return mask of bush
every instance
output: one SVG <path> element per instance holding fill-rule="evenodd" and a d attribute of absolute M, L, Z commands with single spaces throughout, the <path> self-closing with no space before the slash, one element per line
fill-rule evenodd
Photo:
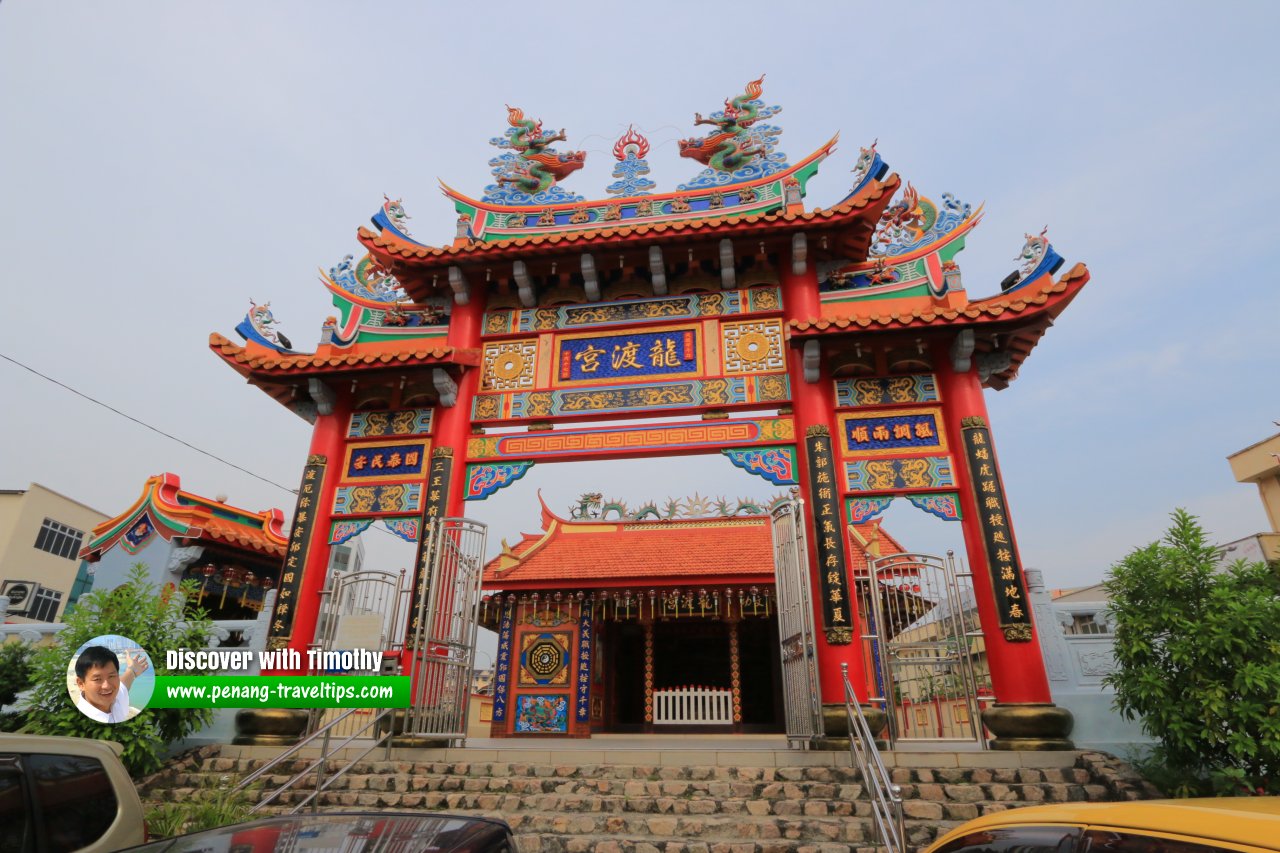
<path fill-rule="evenodd" d="M 1163 785 L 1175 795 L 1273 793 L 1280 794 L 1280 574 L 1265 564 L 1240 562 L 1220 569 L 1215 551 L 1195 517 L 1178 509 L 1163 540 L 1135 550 L 1114 566 L 1105 585 L 1115 620 L 1117 669 L 1103 682 L 1116 690 L 1115 706 L 1127 720 L 1140 719 L 1143 729 L 1160 743 L 1147 762 L 1150 770 L 1169 774 Z"/>
<path fill-rule="evenodd" d="M 155 772 L 162 764 L 161 753 L 165 745 L 182 739 L 212 720 L 210 709 L 148 709 L 126 722 L 111 724 L 95 722 L 77 711 L 67 692 L 67 664 L 80 646 L 99 635 L 116 634 L 132 639 L 148 652 L 157 675 L 168 674 L 163 666 L 166 649 L 203 648 L 214 629 L 204 610 L 186 605 L 195 598 L 193 588 L 162 591 L 149 581 L 145 564 L 134 564 L 127 582 L 114 590 L 97 592 L 81 598 L 76 608 L 65 616 L 66 627 L 56 635 L 56 643 L 35 651 L 33 687 L 25 731 L 36 734 L 96 738 L 120 742 L 124 746 L 122 761 L 134 776 Z"/>
<path fill-rule="evenodd" d="M 0 731 L 15 731 L 23 725 L 25 714 L 14 710 L 6 712 L 3 709 L 14 704 L 19 694 L 31 685 L 33 648 L 23 642 L 0 643 Z"/>
<path fill-rule="evenodd" d="M 212 829 L 245 821 L 251 816 L 251 804 L 247 793 L 234 791 L 225 778 L 221 783 L 215 784 L 208 783 L 192 792 L 188 799 L 178 802 L 167 802 L 150 809 L 145 816 L 150 836 L 165 838 Z"/>

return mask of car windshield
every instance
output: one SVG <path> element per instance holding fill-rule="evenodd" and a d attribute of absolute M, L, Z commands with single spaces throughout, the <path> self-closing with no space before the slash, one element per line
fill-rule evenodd
<path fill-rule="evenodd" d="M 257 853 L 284 851 L 355 850 L 376 848 L 406 851 L 437 851 L 444 853 L 497 853 L 506 846 L 507 834 L 504 825 L 493 821 L 446 815 L 425 815 L 367 814 L 306 815 L 271 818 L 206 831 L 145 845 L 133 850 L 177 853 L 216 850 L 251 850 Z"/>

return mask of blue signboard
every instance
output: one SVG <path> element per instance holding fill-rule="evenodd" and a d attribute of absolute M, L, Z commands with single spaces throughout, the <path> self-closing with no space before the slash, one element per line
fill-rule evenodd
<path fill-rule="evenodd" d="M 847 453 L 879 453 L 903 450 L 934 449 L 945 447 L 936 412 L 923 412 L 916 411 L 874 416 L 844 416 L 840 418 Z"/>
<path fill-rule="evenodd" d="M 426 453 L 424 443 L 384 444 L 368 446 L 353 446 L 350 450 L 345 473 L 345 479 L 409 478 L 423 473 Z"/>
<path fill-rule="evenodd" d="M 561 382 L 581 382 L 688 375 L 699 373 L 697 331 L 689 328 L 594 337 L 565 338 L 560 341 L 557 376 Z"/>

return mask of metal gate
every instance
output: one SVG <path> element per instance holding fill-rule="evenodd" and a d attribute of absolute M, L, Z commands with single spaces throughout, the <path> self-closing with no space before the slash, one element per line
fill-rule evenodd
<path fill-rule="evenodd" d="M 324 652 L 357 649 L 392 651 L 399 649 L 405 632 L 409 586 L 403 569 L 398 573 L 376 570 L 335 572 L 329 578 L 323 591 L 315 641 L 310 648 Z M 365 728 L 365 723 L 378 713 L 377 709 L 360 709 L 343 721 L 333 735 L 343 737 Z M 309 727 L 311 731 L 341 715 L 347 709 L 337 708 L 314 711 Z M 371 729 L 360 736 L 371 738 L 376 736 Z"/>
<path fill-rule="evenodd" d="M 775 563 L 775 575 L 786 730 L 789 747 L 808 748 L 812 741 L 823 733 L 812 605 L 803 513 L 803 501 L 789 501 L 773 510 L 771 523 Z"/>
<path fill-rule="evenodd" d="M 949 551 L 946 558 L 917 554 L 893 554 L 870 561 L 868 595 L 874 622 L 869 639 L 875 668 L 874 679 L 889 714 L 891 741 L 974 741 L 983 742 L 978 699 L 985 676 L 978 676 L 974 663 L 986 654 L 976 610 L 971 574 L 957 572 L 954 553 Z"/>
<path fill-rule="evenodd" d="M 486 547 L 487 525 L 465 518 L 448 518 L 430 522 L 423 534 L 423 570 L 416 593 L 417 610 L 410 624 L 415 625 L 406 647 L 407 669 L 414 677 L 412 706 L 407 713 L 404 730 L 407 734 L 447 740 L 454 746 L 465 742 L 480 599 L 480 584 Z"/>

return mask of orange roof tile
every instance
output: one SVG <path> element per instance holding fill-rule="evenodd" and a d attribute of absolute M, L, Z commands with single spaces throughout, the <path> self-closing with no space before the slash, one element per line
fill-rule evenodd
<path fill-rule="evenodd" d="M 601 587 L 676 585 L 695 583 L 772 583 L 774 576 L 774 554 L 769 516 L 744 516 L 652 521 L 582 521 L 562 519 L 552 513 L 543 505 L 543 534 L 523 534 L 521 540 L 486 565 L 483 579 L 485 588 L 508 590 L 544 588 L 553 585 L 575 585 Z M 903 553 L 902 547 L 873 521 L 855 526 L 864 540 L 875 542 L 880 554 Z M 868 556 L 856 547 L 851 547 L 850 572 L 865 574 Z"/>
<path fill-rule="evenodd" d="M 310 374 L 331 372 L 333 368 L 417 365 L 448 363 L 476 366 L 480 363 L 480 351 L 473 349 L 458 349 L 447 346 L 408 350 L 380 349 L 356 349 L 349 351 L 323 347 L 314 354 L 282 354 L 257 345 L 240 346 L 216 332 L 210 334 L 209 347 L 236 370 L 246 376 L 251 373 L 282 374 Z"/>
<path fill-rule="evenodd" d="M 875 301 L 853 303 L 853 312 L 846 316 L 815 318 L 789 321 L 792 336 L 805 336 L 819 333 L 917 327 L 923 325 L 965 324 L 980 322 L 1006 321 L 1024 315 L 1032 315 L 1047 311 L 1056 316 L 1069 302 L 1090 278 L 1085 264 L 1079 263 L 1055 282 L 1048 275 L 1043 282 L 1014 292 L 972 302 L 961 308 L 946 308 L 924 302 L 908 311 L 893 311 L 889 313 L 878 313 Z"/>
<path fill-rule="evenodd" d="M 721 237 L 754 232 L 781 223 L 799 226 L 833 224 L 870 215 L 873 224 L 900 184 L 900 178 L 891 174 L 884 182 L 875 182 L 865 191 L 837 206 L 798 213 L 781 210 L 765 214 L 754 214 L 693 220 L 658 221 L 575 232 L 548 234 L 485 242 L 437 247 L 413 246 L 363 227 L 358 230 L 358 240 L 371 252 L 400 262 L 431 261 L 462 262 L 470 258 L 488 259 L 510 255 L 527 255 L 530 249 L 543 248 L 556 251 L 579 245 L 585 248 L 592 244 L 646 237 L 655 238 L 688 233 Z"/>

